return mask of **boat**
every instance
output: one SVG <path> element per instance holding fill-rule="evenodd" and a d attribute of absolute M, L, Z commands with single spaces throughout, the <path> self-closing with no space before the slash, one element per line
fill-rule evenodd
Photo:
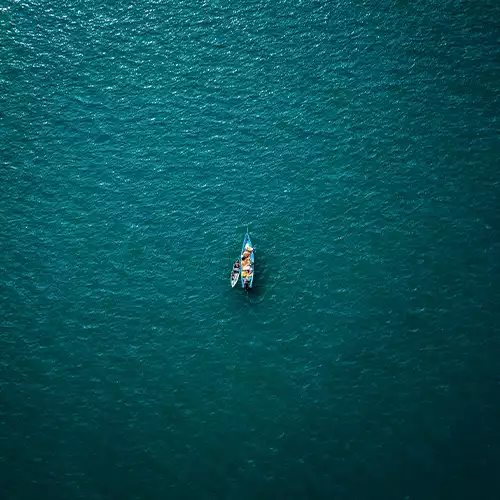
<path fill-rule="evenodd" d="M 231 274 L 231 286 L 234 288 L 239 279 L 241 270 L 241 267 L 239 259 L 234 263 L 233 268 Z"/>
<path fill-rule="evenodd" d="M 241 280 L 242 288 L 251 289 L 253 285 L 254 275 L 254 262 L 255 258 L 254 253 L 255 253 L 249 236 L 248 229 L 243 240 L 242 250 L 241 257 L 241 266 L 242 270 L 241 275 Z M 244 269 L 246 266 L 250 266 L 249 270 Z"/>

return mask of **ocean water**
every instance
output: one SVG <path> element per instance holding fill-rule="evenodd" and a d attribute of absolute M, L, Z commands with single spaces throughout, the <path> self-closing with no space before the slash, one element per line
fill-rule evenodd
<path fill-rule="evenodd" d="M 0 495 L 3 500 L 46 499 L 228 499 L 452 500 L 500 498 L 499 306 L 500 296 L 500 171 L 500 4 L 490 1 L 245 1 L 101 2 L 7 0 L 0 9 Z M 247 227 L 257 248 L 254 288 L 250 293 L 229 286 L 229 275 Z"/>

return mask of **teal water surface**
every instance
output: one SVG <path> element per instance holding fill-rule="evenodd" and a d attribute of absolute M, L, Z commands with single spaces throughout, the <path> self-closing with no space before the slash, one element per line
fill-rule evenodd
<path fill-rule="evenodd" d="M 0 473 L 2 499 L 383 499 L 499 499 L 500 404 L 498 365 L 500 240 L 499 7 L 493 2 L 260 1 L 234 2 L 49 2 L 8 2 L 1 8 L 0 53 L 0 340 L 1 344 Z M 254 288 L 250 293 L 229 286 L 229 275 L 247 227 L 257 248 Z"/>

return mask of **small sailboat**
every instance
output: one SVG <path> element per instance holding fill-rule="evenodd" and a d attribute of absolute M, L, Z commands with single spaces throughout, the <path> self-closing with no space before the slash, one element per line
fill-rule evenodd
<path fill-rule="evenodd" d="M 234 289 L 234 287 L 238 281 L 240 275 L 241 269 L 240 261 L 239 259 L 234 263 L 233 268 L 231 274 L 231 285 Z"/>

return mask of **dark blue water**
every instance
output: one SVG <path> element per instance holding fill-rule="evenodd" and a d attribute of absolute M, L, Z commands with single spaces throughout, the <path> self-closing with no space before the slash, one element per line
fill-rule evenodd
<path fill-rule="evenodd" d="M 499 201 L 500 7 L 494 2 L 312 2 L 61 2 L 7 2 L 0 10 L 0 486 L 1 499 L 353 499 L 410 500 L 500 498 L 497 468 L 500 449 L 499 333 L 500 209 Z M 247 227 L 257 248 L 254 288 L 249 294 L 229 287 L 229 275 Z"/>

